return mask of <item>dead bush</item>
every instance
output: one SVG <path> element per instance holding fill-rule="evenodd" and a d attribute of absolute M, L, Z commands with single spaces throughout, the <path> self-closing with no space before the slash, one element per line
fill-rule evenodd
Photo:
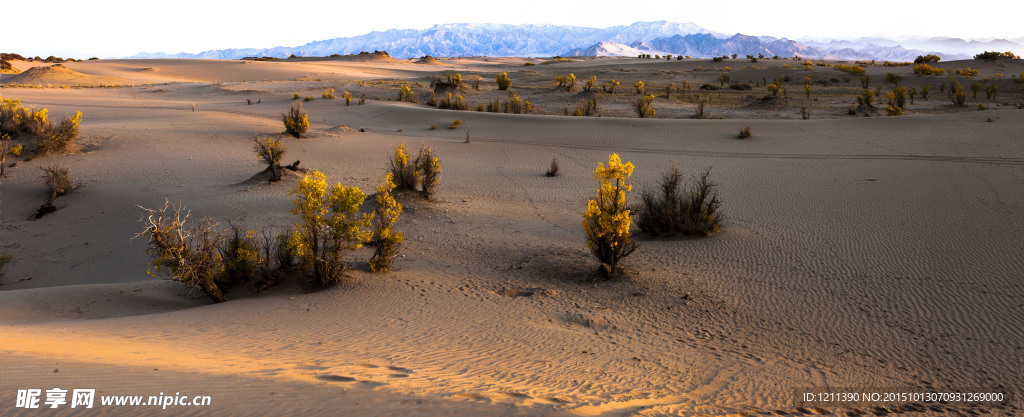
<path fill-rule="evenodd" d="M 554 177 L 558 175 L 559 170 L 559 166 L 556 158 L 553 158 L 550 165 L 549 169 L 545 172 L 545 176 L 550 177 Z"/>
<path fill-rule="evenodd" d="M 681 190 L 683 177 L 678 166 L 674 166 L 670 171 L 663 175 L 658 185 L 658 190 L 645 189 L 641 194 L 641 203 L 636 213 L 638 226 L 642 232 L 655 236 L 696 235 L 709 236 L 719 230 L 722 217 L 720 213 L 720 202 L 716 188 L 717 184 L 710 181 L 710 167 L 695 177 L 685 190 Z"/>
<path fill-rule="evenodd" d="M 187 228 L 186 224 L 190 217 L 190 212 L 180 205 L 174 206 L 165 201 L 163 207 L 154 210 L 139 206 L 144 212 L 141 221 L 146 228 L 135 236 L 145 238 L 149 244 L 147 251 L 154 259 L 151 263 L 154 275 L 165 269 L 169 270 L 172 279 L 190 288 L 201 290 L 215 302 L 228 301 L 226 296 L 216 278 L 224 266 L 219 249 L 223 238 L 209 219 L 203 218 L 193 228 Z"/>
<path fill-rule="evenodd" d="M 423 144 L 415 161 L 421 182 L 421 188 L 420 192 L 423 198 L 429 198 L 433 194 L 439 179 L 442 169 L 438 158 L 434 156 L 433 150 L 429 147 Z"/>

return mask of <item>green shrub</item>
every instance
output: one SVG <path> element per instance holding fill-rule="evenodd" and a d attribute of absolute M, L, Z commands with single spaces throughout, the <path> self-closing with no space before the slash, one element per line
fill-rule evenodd
<path fill-rule="evenodd" d="M 749 126 L 747 126 L 741 130 L 738 136 L 738 138 L 743 139 L 747 138 L 752 137 L 752 132 Z"/>
<path fill-rule="evenodd" d="M 643 81 L 637 81 L 634 85 L 635 90 L 636 94 L 643 95 L 645 94 L 645 86 Z"/>
<path fill-rule="evenodd" d="M 886 80 L 891 83 L 897 85 L 899 84 L 902 78 L 902 77 L 894 73 L 890 73 L 892 72 L 886 74 Z"/>
<path fill-rule="evenodd" d="M 972 98 L 977 98 L 977 94 L 979 90 L 981 90 L 982 86 L 983 85 L 977 82 L 973 82 L 975 83 L 970 84 L 969 88 L 971 89 L 972 93 Z"/>
<path fill-rule="evenodd" d="M 456 129 L 460 126 L 461 126 L 463 122 L 457 118 L 451 121 L 448 127 L 448 129 L 452 129 L 452 130 Z"/>
<path fill-rule="evenodd" d="M 955 105 L 962 106 L 966 103 L 966 96 L 963 89 L 962 85 L 957 81 L 951 78 L 950 83 L 950 89 L 951 99 Z"/>
<path fill-rule="evenodd" d="M 335 93 L 333 88 L 328 88 L 327 91 L 326 89 L 322 95 L 323 100 L 324 99 L 334 99 L 336 98 Z"/>
<path fill-rule="evenodd" d="M 914 61 L 915 64 L 938 63 L 941 59 L 939 56 L 931 54 L 922 56 L 918 56 Z"/>
<path fill-rule="evenodd" d="M 309 128 L 308 116 L 302 108 L 302 102 L 291 104 L 290 110 L 282 115 L 283 122 L 287 132 L 291 135 L 297 138 L 301 138 Z"/>
<path fill-rule="evenodd" d="M 858 77 L 862 85 L 863 86 L 861 87 L 866 89 L 870 87 L 871 77 L 870 75 L 862 75 Z"/>
<path fill-rule="evenodd" d="M 351 103 L 351 101 L 354 96 L 349 92 L 344 90 L 343 95 L 344 100 L 345 98 L 346 106 L 349 106 Z"/>
<path fill-rule="evenodd" d="M 997 86 L 994 84 L 989 84 L 986 88 L 986 99 L 991 100 L 995 100 L 999 92 Z"/>

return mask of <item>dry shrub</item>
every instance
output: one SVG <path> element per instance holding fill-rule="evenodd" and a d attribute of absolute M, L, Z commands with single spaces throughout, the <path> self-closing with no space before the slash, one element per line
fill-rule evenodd
<path fill-rule="evenodd" d="M 74 150 L 74 140 L 78 137 L 82 116 L 81 112 L 76 112 L 73 116 L 63 119 L 60 123 L 55 126 L 49 123 L 45 123 L 41 130 L 36 136 L 35 141 L 37 154 L 51 154 L 69 152 Z"/>
<path fill-rule="evenodd" d="M 141 220 L 145 229 L 135 236 L 145 238 L 149 244 L 147 251 L 154 259 L 151 264 L 155 269 L 150 273 L 154 275 L 167 268 L 173 279 L 191 288 L 201 290 L 215 302 L 227 301 L 227 297 L 217 281 L 217 275 L 224 269 L 220 249 L 223 238 L 209 219 L 203 218 L 191 230 L 185 227 L 191 214 L 182 206 L 173 206 L 167 201 L 160 209 L 149 209 L 137 206 L 145 212 Z"/>
<path fill-rule="evenodd" d="M 464 110 L 468 110 L 468 106 L 464 100 L 463 95 L 457 94 L 453 97 L 451 93 L 447 93 L 445 97 L 438 103 L 438 107 L 443 109 Z"/>
<path fill-rule="evenodd" d="M 550 177 L 554 177 L 558 175 L 559 169 L 559 165 L 556 158 L 553 158 L 550 166 L 548 170 L 545 172 L 545 176 Z"/>
<path fill-rule="evenodd" d="M 738 136 L 738 138 L 743 139 L 748 138 L 752 136 L 752 132 L 749 126 L 747 126 L 741 130 Z"/>
<path fill-rule="evenodd" d="M 323 100 L 324 99 L 335 99 L 336 97 L 335 93 L 334 88 L 328 88 L 322 95 Z"/>
<path fill-rule="evenodd" d="M 448 129 L 456 129 L 460 126 L 461 126 L 463 122 L 457 118 L 451 121 L 448 127 Z"/>
<path fill-rule="evenodd" d="M 651 118 L 655 117 L 655 110 L 651 106 L 652 101 L 655 97 L 654 94 L 646 95 L 647 96 L 642 95 L 635 100 L 633 104 L 634 109 L 638 115 L 639 118 Z"/>
<path fill-rule="evenodd" d="M 58 197 L 68 194 L 75 190 L 76 186 L 70 177 L 69 168 L 52 165 L 40 168 L 44 171 L 44 180 L 49 192 L 49 196 L 45 205 L 52 205 Z"/>
<path fill-rule="evenodd" d="M 434 156 L 433 150 L 422 143 L 419 153 L 415 161 L 421 183 L 421 188 L 420 192 L 423 198 L 430 198 L 439 181 L 439 177 L 442 170 L 441 165 L 438 158 Z"/>
<path fill-rule="evenodd" d="M 9 264 L 12 258 L 10 255 L 0 255 L 0 285 L 3 285 L 3 278 L 4 280 L 6 266 Z"/>
<path fill-rule="evenodd" d="M 308 115 L 306 113 L 302 108 L 302 102 L 298 102 L 291 105 L 290 110 L 282 115 L 284 124 L 287 132 L 296 138 L 300 138 L 305 134 L 309 127 Z"/>
<path fill-rule="evenodd" d="M 664 174 L 658 186 L 660 193 L 646 189 L 641 194 L 641 203 L 637 212 L 637 224 L 641 231 L 650 235 L 660 236 L 689 235 L 701 235 L 708 236 L 718 231 L 722 217 L 719 212 L 721 204 L 716 190 L 717 184 L 710 181 L 710 167 L 694 178 L 691 183 L 685 190 L 680 190 L 683 178 L 678 166 L 674 166 L 670 171 Z"/>

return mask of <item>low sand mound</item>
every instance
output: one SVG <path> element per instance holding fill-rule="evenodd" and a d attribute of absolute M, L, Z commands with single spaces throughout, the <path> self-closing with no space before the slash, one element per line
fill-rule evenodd
<path fill-rule="evenodd" d="M 356 62 L 392 63 L 400 61 L 391 57 L 385 52 L 378 51 L 373 53 L 363 52 L 352 55 L 344 55 L 336 58 L 343 61 Z"/>
<path fill-rule="evenodd" d="M 26 85 L 58 85 L 81 86 L 114 86 L 135 85 L 133 81 L 121 78 L 91 75 L 78 72 L 66 67 L 61 64 L 57 64 L 47 67 L 34 67 L 18 75 L 8 78 L 3 81 L 4 84 Z"/>
<path fill-rule="evenodd" d="M 416 64 L 435 65 L 447 65 L 429 55 L 425 55 L 415 62 Z"/>

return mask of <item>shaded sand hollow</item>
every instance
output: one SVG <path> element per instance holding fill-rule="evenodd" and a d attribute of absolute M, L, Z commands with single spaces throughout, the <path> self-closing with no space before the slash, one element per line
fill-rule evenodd
<path fill-rule="evenodd" d="M 51 118 L 82 111 L 81 152 L 20 162 L 0 182 L 0 252 L 13 256 L 0 291 L 0 415 L 38 415 L 45 412 L 13 408 L 15 392 L 27 388 L 96 388 L 99 395 L 153 395 L 170 391 L 212 397 L 211 406 L 139 411 L 100 405 L 86 415 L 160 414 L 175 415 L 747 415 L 801 413 L 793 392 L 800 387 L 1006 390 L 1024 385 L 1024 135 L 1024 112 L 1008 104 L 985 112 L 948 111 L 939 104 L 903 117 L 845 117 L 837 110 L 805 121 L 723 109 L 716 120 L 599 118 L 457 112 L 386 100 L 401 85 L 426 85 L 436 69 L 406 61 L 379 63 L 324 59 L 296 62 L 189 61 L 99 61 L 65 64 L 69 69 L 92 76 L 122 78 L 144 86 L 82 89 L 0 88 L 0 95 L 50 110 Z M 229 302 L 215 305 L 171 282 L 149 277 L 136 204 L 153 208 L 168 199 L 224 223 L 289 227 L 292 178 L 270 186 L 244 182 L 262 169 L 251 151 L 251 135 L 276 136 L 293 93 L 317 98 L 304 104 L 312 122 L 309 139 L 287 139 L 287 159 L 370 193 L 385 173 L 386 156 L 398 143 L 432 145 L 445 167 L 435 202 L 408 199 L 398 227 L 407 238 L 393 273 L 366 273 L 370 248 L 354 252 L 348 278 L 337 287 L 315 293 L 289 282 L 260 295 L 236 288 Z M 635 164 L 637 190 L 650 185 L 674 162 L 690 175 L 710 165 L 727 215 L 722 233 L 707 239 L 656 240 L 640 237 L 640 250 L 624 261 L 625 275 L 612 281 L 596 280 L 579 221 L 594 188 L 593 169 L 612 152 Z M 57 201 L 58 211 L 38 221 L 26 219 L 45 198 L 38 167 L 65 164 L 82 187 Z M 642 71 L 651 83 L 665 83 L 678 77 L 718 76 L 686 71 L 704 63 L 682 61 L 682 76 L 662 62 L 640 64 L 610 59 L 579 62 L 581 69 Z M 482 57 L 443 61 L 455 70 L 484 74 L 483 94 L 494 94 L 493 73 L 517 74 L 526 60 Z M 1017 397 L 1003 405 L 936 404 L 915 416 L 988 411 L 991 415 L 1020 415 Z M 550 114 L 575 98 L 522 85 Z M 330 87 L 370 96 L 363 106 L 319 98 Z M 542 176 L 553 157 L 562 166 L 559 177 Z M 843 413 L 850 407 L 825 407 L 803 411 Z M 753 139 L 734 139 L 743 126 L 751 126 Z M 443 129 L 456 116 L 465 123 L 458 130 Z M 72 415 L 67 407 L 47 415 Z"/>

